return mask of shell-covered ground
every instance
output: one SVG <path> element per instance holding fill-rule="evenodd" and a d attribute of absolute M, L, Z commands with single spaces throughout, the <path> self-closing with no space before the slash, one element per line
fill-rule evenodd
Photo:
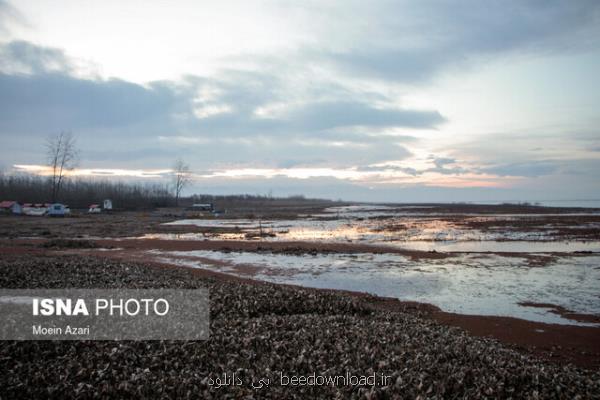
<path fill-rule="evenodd" d="M 328 398 L 533 398 L 546 399 L 600 398 L 600 373 L 567 366 L 559 366 L 518 353 L 492 340 L 471 337 L 459 329 L 440 325 L 415 313 L 376 309 L 363 299 L 336 292 L 328 292 L 263 283 L 259 284 L 202 277 L 187 269 L 168 268 L 81 256 L 54 256 L 50 257 L 3 255 L 0 261 L 0 288 L 107 288 L 116 287 L 139 288 L 186 288 L 209 287 L 211 300 L 211 336 L 209 340 L 192 342 L 172 341 L 105 342 L 101 341 L 62 342 L 58 341 L 0 342 L 0 398 Z M 280 373 L 288 376 L 385 374 L 390 376 L 389 384 L 374 386 L 281 386 Z M 243 381 L 243 385 L 210 386 L 216 378 L 234 374 Z M 254 390 L 250 382 L 270 378 L 271 385 Z"/>

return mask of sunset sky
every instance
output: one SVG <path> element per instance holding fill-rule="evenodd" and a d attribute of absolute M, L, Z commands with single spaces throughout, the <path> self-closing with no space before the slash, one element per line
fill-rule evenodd
<path fill-rule="evenodd" d="M 189 163 L 196 179 L 186 193 L 300 194 L 337 199 L 401 202 L 600 199 L 600 1 L 312 1 L 292 2 L 270 1 L 209 2 L 189 1 L 0 1 L 0 168 L 5 172 L 43 173 L 45 137 L 66 130 L 75 134 L 82 155 L 76 175 L 167 182 L 172 164 L 179 157 Z"/>

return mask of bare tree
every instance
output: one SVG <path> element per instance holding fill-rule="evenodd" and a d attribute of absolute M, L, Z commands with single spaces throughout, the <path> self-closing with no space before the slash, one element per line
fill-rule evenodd
<path fill-rule="evenodd" d="M 175 205 L 178 206 L 179 202 L 180 195 L 183 189 L 190 184 L 191 180 L 191 172 L 188 164 L 187 164 L 181 159 L 177 159 L 173 167 L 173 180 L 175 196 Z"/>
<path fill-rule="evenodd" d="M 51 178 L 52 202 L 56 202 L 64 179 L 67 172 L 75 168 L 78 161 L 78 150 L 76 147 L 76 141 L 70 132 L 62 132 L 58 134 L 50 137 L 46 140 L 46 147 L 48 163 L 52 173 Z"/>

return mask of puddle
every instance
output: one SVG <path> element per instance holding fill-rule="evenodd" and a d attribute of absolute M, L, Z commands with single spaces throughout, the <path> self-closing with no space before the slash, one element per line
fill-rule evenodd
<path fill-rule="evenodd" d="M 308 287 L 347 290 L 371 293 L 377 295 L 434 304 L 444 311 L 465 314 L 507 316 L 548 323 L 597 326 L 564 318 L 543 308 L 524 307 L 517 303 L 534 302 L 557 304 L 576 313 L 600 315 L 600 256 L 572 257 L 559 257 L 542 268 L 530 268 L 526 257 L 505 257 L 496 255 L 462 254 L 441 260 L 424 260 L 414 261 L 401 255 L 391 254 L 323 254 L 298 256 L 266 253 L 201 251 L 171 252 L 150 251 L 162 261 L 186 266 L 213 270 L 278 283 L 294 284 Z"/>

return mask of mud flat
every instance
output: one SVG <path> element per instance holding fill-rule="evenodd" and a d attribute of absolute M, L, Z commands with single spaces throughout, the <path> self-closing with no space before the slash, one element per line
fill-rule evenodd
<path fill-rule="evenodd" d="M 183 288 L 208 287 L 211 294 L 211 338 L 198 342 L 104 342 L 96 341 L 66 342 L 0 342 L 0 397 L 7 398 L 177 397 L 210 398 L 404 398 L 491 398 L 594 398 L 600 396 L 600 375 L 595 371 L 554 363 L 517 351 L 494 340 L 472 336 L 463 330 L 438 323 L 429 316 L 436 311 L 423 306 L 363 295 L 254 282 L 200 270 L 127 262 L 98 257 L 58 255 L 55 250 L 41 249 L 26 255 L 2 253 L 0 260 L 0 286 L 5 288 L 68 287 L 160 287 Z M 375 373 L 389 376 L 389 384 L 382 386 L 282 386 L 278 382 L 281 373 L 292 375 L 367 375 Z M 236 373 L 244 385 L 210 386 L 210 379 Z M 269 377 L 274 383 L 267 388 L 253 389 L 250 382 Z"/>

